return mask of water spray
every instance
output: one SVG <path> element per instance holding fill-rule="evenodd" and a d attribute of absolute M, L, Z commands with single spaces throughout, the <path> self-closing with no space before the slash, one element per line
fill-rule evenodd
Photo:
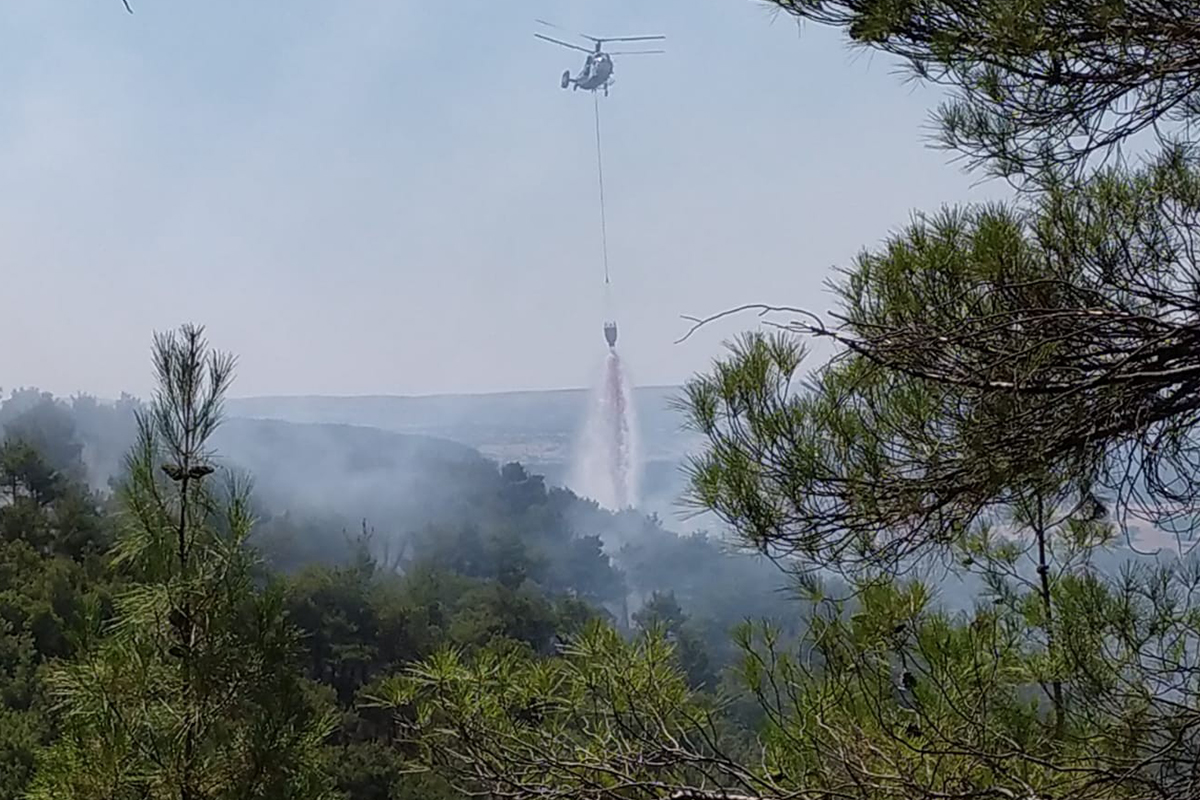
<path fill-rule="evenodd" d="M 593 386 L 581 437 L 577 443 L 568 483 L 576 492 L 615 512 L 639 505 L 640 445 L 631 382 L 622 360 L 615 348 L 608 348 L 598 380 Z"/>

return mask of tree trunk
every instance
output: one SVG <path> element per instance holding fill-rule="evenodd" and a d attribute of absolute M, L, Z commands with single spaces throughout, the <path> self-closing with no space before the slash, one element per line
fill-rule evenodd
<path fill-rule="evenodd" d="M 1035 533 L 1037 538 L 1038 552 L 1038 563 L 1037 570 L 1040 581 L 1040 590 L 1046 621 L 1047 648 L 1053 665 L 1056 654 L 1053 608 L 1047 552 L 1047 535 L 1043 496 L 1039 491 L 1036 501 Z M 1065 721 L 1065 709 L 1063 695 L 1063 688 L 1061 680 L 1055 679 L 1051 685 L 1055 720 L 1054 724 L 1056 737 L 1061 737 Z"/>

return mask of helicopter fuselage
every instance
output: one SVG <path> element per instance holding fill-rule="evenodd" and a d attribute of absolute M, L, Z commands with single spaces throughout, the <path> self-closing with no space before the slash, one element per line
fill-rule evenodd
<path fill-rule="evenodd" d="M 571 81 L 575 88 L 594 91 L 604 88 L 611 80 L 613 69 L 612 59 L 605 53 L 597 53 L 588 56 L 583 68 L 579 75 Z"/>

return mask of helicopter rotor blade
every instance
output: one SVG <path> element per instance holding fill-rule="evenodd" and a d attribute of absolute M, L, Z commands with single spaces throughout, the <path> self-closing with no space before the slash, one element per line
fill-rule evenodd
<path fill-rule="evenodd" d="M 653 35 L 618 37 L 597 37 L 583 33 L 575 34 L 594 43 L 601 44 L 608 42 L 622 42 L 653 41 L 664 40 L 667 38 L 662 35 Z M 539 18 L 535 18 L 536 23 L 567 33 L 572 33 L 561 26 Z"/>
<path fill-rule="evenodd" d="M 610 55 L 639 55 L 660 54 L 664 54 L 668 51 L 662 50 L 645 50 L 641 51 L 604 51 Z"/>
<path fill-rule="evenodd" d="M 588 36 L 585 34 L 580 34 L 595 42 L 622 42 L 653 41 L 664 40 L 667 38 L 661 35 L 622 37 L 612 37 L 600 38 Z"/>
<path fill-rule="evenodd" d="M 534 37 L 546 41 L 571 49 L 590 54 L 593 52 L 590 49 L 577 45 L 549 37 L 535 32 Z"/>
<path fill-rule="evenodd" d="M 574 32 L 559 25 L 537 18 L 535 22 L 573 36 L 577 36 L 595 42 L 600 41 L 588 35 Z"/>

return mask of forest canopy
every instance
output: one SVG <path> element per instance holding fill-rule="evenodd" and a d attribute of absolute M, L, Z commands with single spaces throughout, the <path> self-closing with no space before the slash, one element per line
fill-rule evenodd
<path fill-rule="evenodd" d="M 63 399 L 29 388 L 15 391 L 0 405 L 0 566 L 0 796 L 110 797 L 143 792 L 152 781 L 158 796 L 224 797 L 242 769 L 284 768 L 299 760 L 316 770 L 288 790 L 315 797 L 326 791 L 348 797 L 448 796 L 437 780 L 412 777 L 388 713 L 371 702 L 382 682 L 448 645 L 468 653 L 503 647 L 546 658 L 595 619 L 630 633 L 662 624 L 680 647 L 679 664 L 690 687 L 714 692 L 735 655 L 728 633 L 747 615 L 794 615 L 783 577 L 769 564 L 739 554 L 702 532 L 683 537 L 634 512 L 615 515 L 546 482 L 518 464 L 496 465 L 463 448 L 356 428 L 344 439 L 347 457 L 373 452 L 381 481 L 418 472 L 441 486 L 422 485 L 423 514 L 373 495 L 380 482 L 366 473 L 364 516 L 290 509 L 277 479 L 261 497 L 247 473 L 213 444 L 224 443 L 255 461 L 262 446 L 319 464 L 342 431 L 213 416 L 200 434 L 156 429 L 169 410 L 128 396 L 109 403 L 85 396 Z M 156 367 L 162 381 L 187 364 L 214 359 L 196 328 L 155 340 Z M 216 685 L 248 691 L 215 728 L 169 721 L 209 716 Z M 187 564 L 178 560 L 182 499 L 170 500 L 176 480 L 198 470 L 201 483 L 185 521 Z M 129 709 L 115 717 L 101 711 L 163 695 L 175 698 L 153 717 Z M 254 718 L 303 732 L 285 743 L 266 730 L 234 732 Z M 208 627 L 184 635 L 176 626 L 200 614 Z M 187 775 L 216 772 L 229 775 L 211 787 Z M 171 454 L 167 442 L 183 442 L 196 437 L 188 452 Z M 227 738 L 239 749 L 224 751 L 201 745 Z M 208 690 L 183 681 L 201 671 Z M 97 752 L 86 743 L 106 740 L 115 748 Z"/>

